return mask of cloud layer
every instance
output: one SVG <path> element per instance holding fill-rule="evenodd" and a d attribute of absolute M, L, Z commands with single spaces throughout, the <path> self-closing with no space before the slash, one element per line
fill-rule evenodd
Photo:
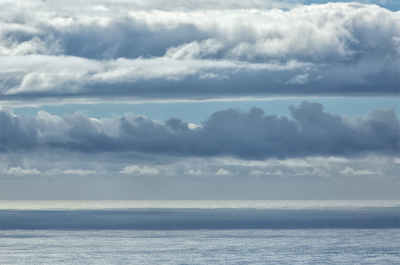
<path fill-rule="evenodd" d="M 250 1 L 246 2 L 229 1 L 223 4 L 192 2 L 187 3 L 180 8 L 172 4 L 158 5 L 154 2 L 113 2 L 103 1 L 100 6 L 87 1 L 78 10 L 75 4 L 68 1 L 3 1 L 0 7 L 1 13 L 0 51 L 2 63 L 0 67 L 1 93 L 3 102 L 53 102 L 81 100 L 156 100 L 195 99 L 315 94 L 334 95 L 398 95 L 398 64 L 400 48 L 400 14 L 377 6 L 354 3 L 331 3 L 316 5 L 296 5 L 288 3 Z"/>
<path fill-rule="evenodd" d="M 1 110 L 1 152 L 8 153 L 36 151 L 47 152 L 59 151 L 77 153 L 133 153 L 145 155 L 163 155 L 181 157 L 234 157 L 243 159 L 288 158 L 316 156 L 341 156 L 345 157 L 375 155 L 397 156 L 400 149 L 400 121 L 393 110 L 374 109 L 364 117 L 350 119 L 325 112 L 321 104 L 304 101 L 301 105 L 289 107 L 292 118 L 280 117 L 265 114 L 263 110 L 254 107 L 248 111 L 230 109 L 217 112 L 212 115 L 198 127 L 190 129 L 188 124 L 176 118 L 169 119 L 163 124 L 145 117 L 129 114 L 124 117 L 116 116 L 111 119 L 94 120 L 81 113 L 59 117 L 40 110 L 37 116 L 13 115 L 11 111 L 6 109 Z M 124 172 L 145 174 L 149 169 L 136 167 L 124 168 Z"/>

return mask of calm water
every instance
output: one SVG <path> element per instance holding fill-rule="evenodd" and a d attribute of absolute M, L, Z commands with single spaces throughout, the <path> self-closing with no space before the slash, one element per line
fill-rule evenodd
<path fill-rule="evenodd" d="M 1 212 L 0 251 L 0 264 L 269 264 L 400 264 L 400 232 L 399 201 L 199 201 L 43 201 L 39 202 L 9 201 L 2 201 L 0 205 Z"/>

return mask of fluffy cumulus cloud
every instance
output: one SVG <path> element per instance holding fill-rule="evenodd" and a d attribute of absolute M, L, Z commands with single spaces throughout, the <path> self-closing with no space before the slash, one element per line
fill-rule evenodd
<path fill-rule="evenodd" d="M 227 97 L 312 94 L 361 95 L 369 94 L 388 95 L 398 93 L 398 64 L 400 49 L 400 14 L 375 5 L 359 3 L 328 3 L 308 5 L 297 4 L 293 1 L 229 1 L 219 4 L 213 2 L 191 1 L 177 4 L 155 1 L 102 1 L 96 4 L 88 0 L 77 9 L 75 1 L 3 1 L 0 5 L 0 54 L 2 62 L 0 66 L 1 93 L 3 102 L 19 104 L 34 101 L 45 102 L 87 100 L 156 100 L 222 98 Z"/>
<path fill-rule="evenodd" d="M 216 172 L 216 175 L 231 175 L 231 171 L 230 173 L 229 171 L 222 168 L 220 169 Z"/>
<path fill-rule="evenodd" d="M 176 157 L 234 157 L 242 159 L 254 159 L 259 160 L 269 158 L 285 159 L 290 158 L 316 156 L 360 157 L 370 155 L 398 156 L 400 144 L 400 122 L 393 109 L 374 109 L 365 116 L 352 119 L 324 112 L 322 104 L 304 101 L 301 105 L 289 107 L 291 118 L 266 115 L 263 110 L 255 107 L 247 111 L 236 109 L 229 109 L 214 113 L 198 127 L 190 129 L 188 124 L 174 117 L 163 123 L 129 113 L 125 117 L 117 116 L 110 119 L 93 120 L 81 113 L 59 117 L 40 111 L 37 116 L 13 115 L 12 111 L 6 109 L 0 110 L 1 134 L 1 150 L 3 154 L 43 152 L 47 153 L 60 152 L 75 154 L 133 154 L 144 157 L 150 155 Z M 149 168 L 140 168 L 136 165 L 125 168 L 121 173 L 132 173 L 145 174 L 149 172 L 156 173 Z M 91 159 L 87 155 L 85 159 Z"/>
<path fill-rule="evenodd" d="M 139 166 L 135 165 L 131 166 L 128 166 L 123 169 L 124 170 L 119 171 L 119 173 L 124 174 L 143 175 L 154 175 L 159 174 L 159 172 L 156 168 L 152 168 L 146 167 L 140 168 Z"/>

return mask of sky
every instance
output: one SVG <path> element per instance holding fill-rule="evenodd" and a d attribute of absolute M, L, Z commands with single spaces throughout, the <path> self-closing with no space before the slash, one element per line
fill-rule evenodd
<path fill-rule="evenodd" d="M 292 0 L 284 1 L 262 0 L 242 1 L 108 1 L 6 1 L 0 1 L 0 149 L 1 199 L 37 199 L 65 200 L 102 199 L 212 199 L 316 199 L 400 199 L 400 125 L 399 116 L 400 60 L 400 2 L 393 0 L 374 0 L 333 2 Z"/>

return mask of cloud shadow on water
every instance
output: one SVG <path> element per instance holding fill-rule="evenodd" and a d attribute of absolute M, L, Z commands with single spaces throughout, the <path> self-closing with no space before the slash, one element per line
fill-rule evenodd
<path fill-rule="evenodd" d="M 1 230 L 7 230 L 19 229 L 24 230 L 185 230 L 208 229 L 213 230 L 236 229 L 388 229 L 399 228 L 400 217 L 398 207 L 382 209 L 378 208 L 337 210 L 265 210 L 243 209 L 138 209 L 116 210 L 28 210 L 21 211 L 9 210 L 1 210 Z"/>

